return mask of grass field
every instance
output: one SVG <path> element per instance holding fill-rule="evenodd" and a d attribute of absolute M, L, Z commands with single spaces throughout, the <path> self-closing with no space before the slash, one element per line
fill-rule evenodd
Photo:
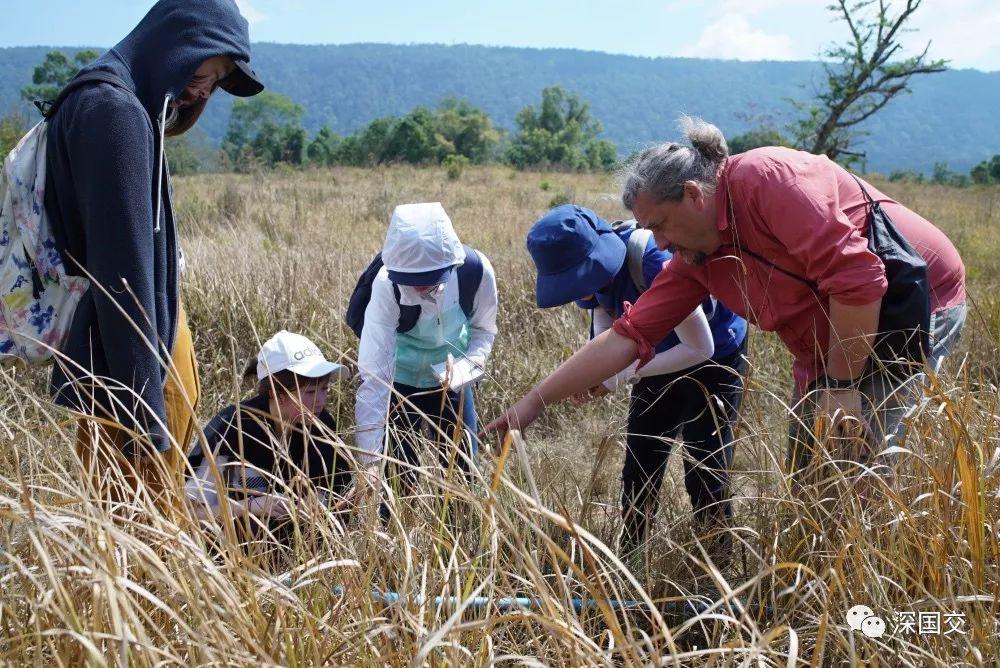
<path fill-rule="evenodd" d="M 41 665 L 113 664 L 394 665 L 444 664 L 605 665 L 997 665 L 1000 626 L 1000 353 L 1000 191 L 875 182 L 944 229 L 962 252 L 969 274 L 970 316 L 959 351 L 925 390 L 927 402 L 911 422 L 895 485 L 876 489 L 867 508 L 847 491 L 831 512 L 793 497 L 781 472 L 785 449 L 785 407 L 790 394 L 789 357 L 769 334 L 752 333 L 748 390 L 739 422 L 733 483 L 737 513 L 731 558 L 715 566 L 692 533 L 678 457 L 672 458 L 648 562 L 621 563 L 614 555 L 625 395 L 580 408 L 554 408 L 511 449 L 484 452 L 474 485 L 430 474 L 421 482 L 424 493 L 385 527 L 363 509 L 345 529 L 308 498 L 301 499 L 301 538 L 290 555 L 247 554 L 233 545 L 231 531 L 156 516 L 142 496 L 112 512 L 90 500 L 74 469 L 72 424 L 46 404 L 40 372 L 0 371 L 0 563 L 0 660 Z M 398 202 L 442 201 L 462 240 L 486 252 L 498 272 L 501 303 L 498 338 L 478 402 L 481 417 L 493 417 L 585 342 L 586 320 L 572 307 L 543 312 L 534 308 L 534 276 L 523 238 L 530 224 L 553 204 L 573 200 L 613 219 L 623 215 L 608 176 L 522 173 L 500 168 L 472 168 L 453 181 L 442 170 L 397 168 L 205 176 L 176 180 L 175 202 L 187 263 L 182 293 L 195 338 L 203 385 L 201 419 L 251 391 L 238 374 L 265 338 L 281 328 L 307 333 L 327 351 L 352 359 L 356 341 L 341 319 L 356 277 L 382 242 L 391 211 Z M 432 604 L 433 596 L 535 596 L 529 609 Z M 885 636 L 873 640 L 847 626 L 846 611 L 855 604 L 865 604 L 888 623 Z M 353 386 L 331 393 L 348 445 L 353 414 Z M 573 598 L 638 600 L 638 609 L 621 612 L 601 603 L 574 610 Z M 897 622 L 910 614 L 939 622 L 940 632 L 913 633 Z M 694 597 L 702 611 L 692 619 L 669 602 Z M 401 592 L 408 600 L 391 606 L 373 598 L 372 590 Z M 449 523 L 435 497 L 452 507 Z"/>

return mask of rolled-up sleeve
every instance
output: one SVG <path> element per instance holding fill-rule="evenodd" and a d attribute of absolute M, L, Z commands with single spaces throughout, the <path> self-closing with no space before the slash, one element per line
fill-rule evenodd
<path fill-rule="evenodd" d="M 679 265 L 683 260 L 678 256 L 667 263 L 650 286 L 633 305 L 626 305 L 625 312 L 612 326 L 615 332 L 634 341 L 638 347 L 639 369 L 655 356 L 655 345 L 692 313 L 708 294 L 706 286 L 685 272 Z"/>
<path fill-rule="evenodd" d="M 879 300 L 885 293 L 887 285 L 884 266 L 880 258 L 869 250 L 864 231 L 856 226 L 843 210 L 838 194 L 837 168 L 833 163 L 814 161 L 805 169 L 792 173 L 789 165 L 779 165 L 755 185 L 752 204 L 776 239 L 787 248 L 788 254 L 804 266 L 805 275 L 817 285 L 820 292 L 846 305 L 863 305 Z"/>

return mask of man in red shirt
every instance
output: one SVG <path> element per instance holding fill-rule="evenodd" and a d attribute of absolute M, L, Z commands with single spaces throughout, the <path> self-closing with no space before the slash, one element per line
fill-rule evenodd
<path fill-rule="evenodd" d="M 674 254 L 652 285 L 608 333 L 593 340 L 486 429 L 501 431 L 534 422 L 545 406 L 591 386 L 638 358 L 641 363 L 652 357 L 652 343 L 674 328 L 709 292 L 730 309 L 764 330 L 776 332 L 793 355 L 796 399 L 808 395 L 816 411 L 831 418 L 852 417 L 873 433 L 891 439 L 916 398 L 917 379 L 893 382 L 873 371 L 869 360 L 887 282 L 883 261 L 869 250 L 865 234 L 868 208 L 862 185 L 927 264 L 932 317 L 930 366 L 936 368 L 958 339 L 965 317 L 965 270 L 956 249 L 938 228 L 824 157 L 784 148 L 763 148 L 730 157 L 721 131 L 702 120 L 684 119 L 690 145 L 669 142 L 643 151 L 623 179 L 623 202 L 643 227 L 652 230 L 658 244 Z M 793 431 L 789 460 L 793 472 L 809 464 L 800 429 Z M 800 419 L 800 427 L 813 425 Z"/>

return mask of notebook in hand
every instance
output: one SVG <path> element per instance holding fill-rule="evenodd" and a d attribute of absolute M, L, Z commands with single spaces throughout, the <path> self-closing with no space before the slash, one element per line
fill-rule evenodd
<path fill-rule="evenodd" d="M 441 382 L 442 386 L 446 386 L 451 390 L 456 391 L 477 380 L 485 373 L 482 368 L 466 358 L 455 360 L 450 356 L 446 362 L 431 366 L 432 370 Z"/>

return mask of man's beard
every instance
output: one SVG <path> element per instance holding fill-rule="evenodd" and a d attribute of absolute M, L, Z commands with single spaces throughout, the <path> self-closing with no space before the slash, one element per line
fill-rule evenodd
<path fill-rule="evenodd" d="M 680 252 L 682 258 L 687 264 L 695 266 L 702 266 L 706 263 L 707 257 L 706 252 L 685 250 Z"/>
<path fill-rule="evenodd" d="M 704 252 L 691 250 L 671 244 L 665 249 L 673 255 L 679 255 L 685 263 L 695 266 L 704 266 L 708 255 Z"/>

